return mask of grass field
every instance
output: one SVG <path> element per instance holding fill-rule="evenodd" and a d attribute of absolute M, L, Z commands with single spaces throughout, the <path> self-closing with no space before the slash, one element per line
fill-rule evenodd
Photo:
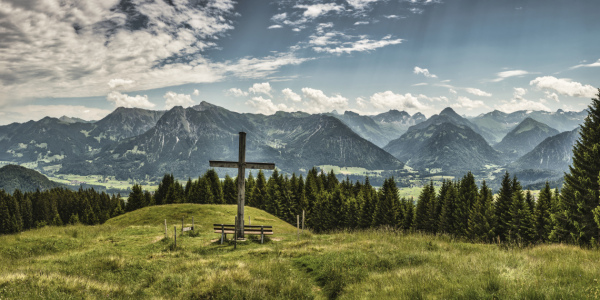
<path fill-rule="evenodd" d="M 298 241 L 295 228 L 262 211 L 246 208 L 254 224 L 269 224 L 275 227 L 274 238 L 261 245 L 255 238 L 239 244 L 235 251 L 232 244 L 220 245 L 217 241 L 219 235 L 212 233 L 212 223 L 232 222 L 236 207 L 228 206 L 182 204 L 146 208 L 112 219 L 100 226 L 47 227 L 14 235 L 0 236 L 0 298 L 21 299 L 139 298 L 152 299 L 366 299 L 600 299 L 600 252 L 566 245 L 542 245 L 523 249 L 453 241 L 450 237 L 409 234 L 391 230 L 373 230 L 316 235 L 305 232 Z M 190 224 L 192 215 L 199 230 L 197 236 L 185 234 L 178 238 L 178 247 L 174 247 L 172 240 L 173 225 L 179 226 L 182 215 Z M 169 221 L 169 238 L 164 238 L 164 218 Z"/>

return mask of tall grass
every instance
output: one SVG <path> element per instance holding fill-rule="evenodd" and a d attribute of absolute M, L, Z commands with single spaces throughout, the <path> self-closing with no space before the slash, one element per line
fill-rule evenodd
<path fill-rule="evenodd" d="M 168 205 L 159 210 L 135 211 L 99 226 L 84 226 L 48 227 L 7 236 L 0 236 L 0 298 L 23 299 L 139 298 L 224 299 L 366 299 L 599 299 L 600 293 L 600 252 L 561 244 L 542 245 L 526 248 L 504 248 L 491 244 L 471 244 L 453 240 L 449 237 L 412 234 L 391 230 L 346 231 L 320 235 L 304 234 L 297 239 L 295 228 L 285 224 L 275 225 L 276 234 L 264 244 L 253 238 L 237 244 L 236 251 L 229 242 L 221 245 L 208 224 L 229 215 L 229 208 L 198 205 Z M 163 221 L 166 215 L 176 221 L 180 212 L 187 210 L 205 219 L 197 223 L 205 227 L 195 236 L 186 233 L 178 237 L 176 247 L 171 236 L 165 239 Z M 271 215 L 256 211 L 256 218 L 272 219 Z"/>

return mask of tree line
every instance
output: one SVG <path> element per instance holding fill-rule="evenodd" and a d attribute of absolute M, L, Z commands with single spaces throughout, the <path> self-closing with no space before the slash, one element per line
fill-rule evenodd
<path fill-rule="evenodd" d="M 17 189 L 10 195 L 0 188 L 0 234 L 8 234 L 41 227 L 48 225 L 61 225 L 82 223 L 88 225 L 102 224 L 108 219 L 124 213 L 125 201 L 118 195 L 109 195 L 103 192 L 99 193 L 92 189 L 80 189 L 76 191 L 64 188 L 54 188 L 49 190 L 23 193 Z"/>

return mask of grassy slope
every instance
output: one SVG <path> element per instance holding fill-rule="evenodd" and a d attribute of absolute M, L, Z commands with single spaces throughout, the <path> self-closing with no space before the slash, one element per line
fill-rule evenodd
<path fill-rule="evenodd" d="M 232 245 L 212 242 L 219 237 L 205 226 L 236 211 L 234 206 L 186 205 L 156 207 L 130 213 L 100 226 L 49 227 L 0 238 L 0 298 L 173 298 L 258 299 L 272 298 L 291 299 L 328 298 L 355 299 L 363 298 L 418 299 L 474 299 L 557 298 L 555 299 L 600 298 L 600 252 L 561 245 L 545 245 L 524 249 L 503 249 L 495 245 L 472 244 L 453 241 L 446 237 L 435 237 L 380 230 L 314 235 L 306 233 L 297 241 L 293 227 L 276 220 L 271 223 L 282 230 L 274 236 L 282 240 L 268 242 L 262 245 L 253 240 L 238 245 L 234 252 Z M 179 248 L 173 248 L 171 239 L 163 239 L 164 230 L 162 222 L 167 215 L 171 227 L 183 215 L 204 215 L 197 224 L 203 225 L 201 235 L 178 237 Z M 247 213 L 260 218 L 275 219 L 266 213 L 247 208 Z"/>

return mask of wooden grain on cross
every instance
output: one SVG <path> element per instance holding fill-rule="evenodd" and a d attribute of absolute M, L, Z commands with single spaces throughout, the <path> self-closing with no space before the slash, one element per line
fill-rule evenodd
<path fill-rule="evenodd" d="M 238 168 L 238 174 L 237 178 L 238 184 L 238 212 L 237 217 L 238 221 L 237 226 L 238 237 L 244 238 L 244 216 L 245 194 L 245 169 L 267 169 L 272 170 L 276 167 L 274 163 L 268 163 L 246 162 L 245 160 L 246 132 L 239 132 L 239 158 L 237 162 L 233 161 L 215 161 L 213 160 L 209 161 L 211 167 L 232 168 Z"/>

